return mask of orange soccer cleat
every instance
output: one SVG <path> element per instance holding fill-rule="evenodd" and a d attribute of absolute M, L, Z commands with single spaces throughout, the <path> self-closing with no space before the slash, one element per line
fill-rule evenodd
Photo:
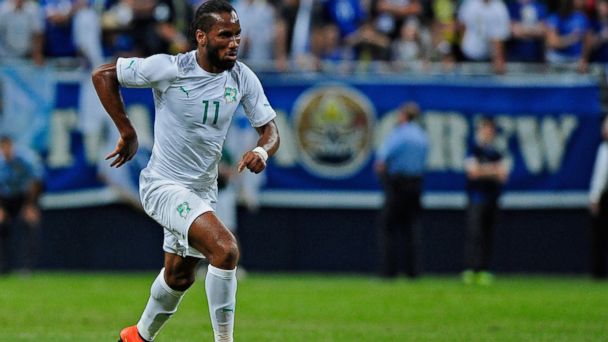
<path fill-rule="evenodd" d="M 120 338 L 118 342 L 147 342 L 139 335 L 136 324 L 135 326 L 130 326 L 123 329 L 120 333 Z"/>

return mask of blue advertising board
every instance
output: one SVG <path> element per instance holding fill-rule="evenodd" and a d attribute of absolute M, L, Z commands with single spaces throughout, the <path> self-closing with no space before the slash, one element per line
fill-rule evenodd
<path fill-rule="evenodd" d="M 493 116 L 499 129 L 498 145 L 505 151 L 511 171 L 505 190 L 505 205 L 515 207 L 583 206 L 596 150 L 599 143 L 600 106 L 599 81 L 591 76 L 569 77 L 561 75 L 484 77 L 448 75 L 436 76 L 377 76 L 261 75 L 261 79 L 270 102 L 278 113 L 277 121 L 281 134 L 281 148 L 267 166 L 267 180 L 262 192 L 262 202 L 269 205 L 336 207 L 376 207 L 381 199 L 379 183 L 373 171 L 374 153 L 383 137 L 394 125 L 396 109 L 406 101 L 416 101 L 422 109 L 422 122 L 430 138 L 428 172 L 425 178 L 425 205 L 432 207 L 463 206 L 465 179 L 463 168 L 468 149 L 473 141 L 475 122 L 481 116 Z M 45 102 L 35 96 L 39 110 L 33 110 L 37 118 L 46 115 L 46 125 L 37 125 L 38 132 L 28 135 L 32 137 L 46 137 L 48 143 L 41 144 L 48 175 L 46 205 L 58 207 L 116 200 L 115 196 L 103 195 L 104 185 L 99 181 L 100 139 L 90 136 L 104 134 L 114 129 L 107 120 L 99 130 L 84 130 L 79 122 L 82 110 L 79 106 L 80 78 L 59 75 L 46 82 L 53 86 Z M 143 141 L 141 154 L 129 171 L 129 181 L 135 188 L 138 170 L 143 166 L 151 148 L 154 111 L 151 90 L 123 89 L 122 93 L 129 113 Z M 9 80 L 20 75 L 3 71 L 4 127 L 24 113 L 10 113 L 20 107 L 13 103 L 23 84 Z M 17 100 L 27 102 L 28 96 L 22 96 Z"/>

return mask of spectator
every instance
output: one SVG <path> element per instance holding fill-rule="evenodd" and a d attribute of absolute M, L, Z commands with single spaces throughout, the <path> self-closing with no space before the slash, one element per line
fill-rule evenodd
<path fill-rule="evenodd" d="M 400 30 L 400 34 L 397 40 L 393 41 L 392 45 L 391 58 L 394 61 L 402 63 L 410 63 L 422 60 L 425 56 L 425 47 L 421 36 L 419 20 L 415 19 L 410 19 L 404 22 Z"/>
<path fill-rule="evenodd" d="M 598 148 L 593 172 L 591 180 L 590 196 L 590 210 L 593 220 L 591 235 L 591 273 L 594 278 L 600 279 L 608 277 L 607 259 L 608 255 L 608 116 L 604 118 L 601 130 L 602 138 L 602 142 Z"/>
<path fill-rule="evenodd" d="M 411 102 L 402 106 L 399 110 L 397 126 L 386 138 L 378 152 L 375 168 L 382 182 L 385 194 L 385 201 L 381 214 L 379 231 L 380 253 L 380 276 L 388 278 L 396 276 L 398 272 L 399 248 L 400 243 L 406 263 L 405 271 L 408 277 L 413 278 L 417 277 L 420 272 L 419 256 L 421 245 L 421 238 L 420 223 L 422 182 L 428 151 L 428 139 L 426 134 L 417 122 L 420 111 L 416 103 Z"/>
<path fill-rule="evenodd" d="M 419 0 L 372 0 L 371 7 L 371 11 L 372 19 L 375 21 L 376 29 L 383 34 L 387 36 L 392 40 L 397 38 L 401 27 L 404 21 L 421 15 L 423 11 L 423 8 Z"/>
<path fill-rule="evenodd" d="M 433 58 L 441 60 L 446 67 L 449 68 L 454 64 L 455 58 L 455 54 L 454 52 L 457 47 L 458 41 L 458 35 L 456 15 L 456 7 L 455 0 L 437 0 L 432 3 L 433 21 L 431 26 L 432 28 L 432 36 Z"/>
<path fill-rule="evenodd" d="M 511 40 L 508 45 L 507 51 L 509 60 L 520 62 L 531 62 L 540 63 L 544 62 L 544 39 L 546 35 L 546 27 L 545 22 L 547 15 L 547 8 L 544 4 L 535 0 L 518 0 L 510 3 L 509 9 L 511 20 Z"/>
<path fill-rule="evenodd" d="M 469 61 L 480 62 L 492 61 L 494 70 L 497 74 L 506 72 L 504 42 L 509 36 L 509 17 L 507 8 L 501 0 L 467 0 L 462 5 L 458 13 L 458 18 L 464 30 L 463 39 L 461 45 L 461 49 L 465 59 Z"/>
<path fill-rule="evenodd" d="M 359 0 L 328 0 L 324 2 L 324 7 L 326 15 L 329 19 L 329 21 L 336 25 L 339 30 L 340 38 L 343 38 L 356 31 L 361 23 L 365 20 L 366 14 Z"/>
<path fill-rule="evenodd" d="M 583 66 L 590 61 L 604 64 L 608 64 L 608 0 L 598 0 L 596 10 L 596 17 L 592 24 L 592 32 L 591 37 L 583 52 L 583 61 L 582 59 Z"/>
<path fill-rule="evenodd" d="M 483 285 L 489 285 L 494 278 L 489 271 L 495 222 L 498 211 L 498 201 L 502 186 L 507 181 L 508 171 L 501 152 L 495 148 L 496 128 L 494 121 L 489 118 L 481 118 L 478 123 L 476 134 L 476 142 L 472 148 L 465 162 L 465 168 L 467 179 L 468 206 L 467 211 L 467 225 L 465 245 L 465 263 L 466 269 L 463 273 L 463 280 L 467 285 L 476 282 Z"/>
<path fill-rule="evenodd" d="M 114 13 L 113 19 L 105 19 L 106 25 L 116 26 L 123 31 L 116 39 L 122 49 L 127 48 L 131 51 L 122 51 L 122 54 L 144 56 L 160 53 L 167 53 L 174 54 L 186 51 L 191 48 L 186 35 L 192 16 L 192 8 L 186 2 L 178 0 L 121 0 L 110 9 L 109 13 Z"/>
<path fill-rule="evenodd" d="M 44 23 L 42 13 L 39 6 L 36 2 L 28 0 L 8 0 L 0 4 L 0 58 L 31 58 L 36 65 L 42 65 L 44 61 L 43 52 L 43 45 Z"/>
<path fill-rule="evenodd" d="M 38 205 L 38 201 L 42 188 L 42 174 L 41 169 L 28 154 L 14 147 L 12 139 L 7 136 L 0 136 L 0 273 L 8 273 L 12 264 L 10 238 L 11 234 L 14 228 L 18 227 L 17 223 L 22 223 L 25 228 L 26 242 L 26 248 L 16 248 L 26 253 L 22 260 L 24 269 L 28 271 L 34 267 L 38 226 L 40 219 L 40 213 Z"/>
<path fill-rule="evenodd" d="M 364 62 L 374 60 L 379 60 L 388 61 L 390 58 L 390 39 L 385 35 L 376 29 L 372 21 L 368 20 L 360 26 L 360 28 L 345 39 L 346 44 L 353 52 L 356 59 Z"/>
<path fill-rule="evenodd" d="M 241 45 L 239 51 L 243 59 L 253 65 L 262 65 L 275 58 L 274 48 L 276 36 L 273 25 L 275 18 L 275 10 L 269 3 L 264 0 L 240 0 L 235 3 L 235 10 L 239 13 L 248 13 L 241 17 Z M 259 33 L 264 32 L 264 34 Z"/>
<path fill-rule="evenodd" d="M 299 0 L 283 0 L 279 9 L 279 15 L 276 24 L 276 32 L 277 36 L 275 44 L 275 50 L 277 55 L 276 68 L 280 71 L 284 71 L 288 69 L 289 65 L 289 59 L 291 55 L 293 34 L 297 15 L 298 16 Z"/>
<path fill-rule="evenodd" d="M 583 12 L 584 0 L 561 0 L 558 13 L 551 15 L 547 22 L 548 29 L 546 43 L 548 49 L 546 56 L 549 63 L 554 64 L 573 63 L 582 61 L 584 41 L 591 38 L 590 25 L 586 16 Z"/>
<path fill-rule="evenodd" d="M 72 19 L 74 14 L 79 8 L 78 0 L 41 0 L 40 3 L 43 9 L 46 18 L 45 25 L 45 55 L 49 57 L 76 57 L 76 48 L 74 44 L 73 33 L 73 23 Z"/>

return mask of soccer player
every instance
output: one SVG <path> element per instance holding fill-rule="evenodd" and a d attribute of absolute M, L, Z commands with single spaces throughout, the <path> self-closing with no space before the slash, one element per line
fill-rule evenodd
<path fill-rule="evenodd" d="M 152 285 L 149 300 L 137 325 L 125 328 L 119 333 L 122 342 L 153 341 L 165 323 L 176 310 L 186 290 L 193 284 L 195 268 L 200 258 L 206 257 L 209 262 L 205 285 L 215 341 L 232 341 L 237 287 L 235 274 L 239 253 L 235 238 L 216 216 L 213 209 L 217 198 L 217 175 L 222 146 L 232 117 L 240 102 L 260 137 L 256 147 L 244 154 L 237 165 L 238 173 L 246 169 L 257 174 L 265 169 L 267 158 L 278 150 L 279 136 L 274 120 L 276 114 L 269 104 L 258 79 L 248 67 L 237 61 L 241 30 L 237 14 L 229 3 L 223 0 L 210 0 L 200 6 L 191 25 L 191 31 L 196 41 L 196 50 L 174 56 L 160 54 L 145 58 L 119 58 L 116 63 L 101 66 L 93 72 L 93 81 L 101 102 L 121 134 L 115 149 L 106 158 L 112 159 L 111 166 L 120 167 L 134 157 L 138 146 L 137 135 L 127 116 L 119 92 L 119 85 L 127 87 L 148 87 L 153 89 L 156 110 L 154 147 L 149 164 L 140 174 L 140 195 L 145 212 L 164 227 L 164 267 Z"/>

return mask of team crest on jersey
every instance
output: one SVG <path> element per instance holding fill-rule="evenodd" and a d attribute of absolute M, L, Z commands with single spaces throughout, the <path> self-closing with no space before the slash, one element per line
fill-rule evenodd
<path fill-rule="evenodd" d="M 179 204 L 177 208 L 177 210 L 180 216 L 181 217 L 185 219 L 190 211 L 191 211 L 191 207 L 190 209 L 188 202 L 184 202 L 180 204 Z"/>
<path fill-rule="evenodd" d="M 236 102 L 237 98 L 237 90 L 236 88 L 226 87 L 224 97 L 226 102 L 228 103 L 232 102 Z"/>
<path fill-rule="evenodd" d="M 344 178 L 359 172 L 369 158 L 372 140 L 372 132 L 374 125 L 374 109 L 367 97 L 355 89 L 340 85 L 317 87 L 302 94 L 296 101 L 294 116 L 296 132 L 296 138 L 301 154 L 303 166 L 310 171 L 320 176 L 334 178 Z"/>

